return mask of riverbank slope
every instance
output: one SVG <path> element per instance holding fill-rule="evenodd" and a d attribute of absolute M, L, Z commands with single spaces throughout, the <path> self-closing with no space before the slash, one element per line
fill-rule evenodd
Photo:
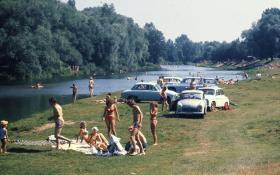
<path fill-rule="evenodd" d="M 232 106 L 231 110 L 227 111 L 209 112 L 204 119 L 186 118 L 178 118 L 166 113 L 160 113 L 158 127 L 159 146 L 149 146 L 145 156 L 101 157 L 90 156 L 72 151 L 58 151 L 46 146 L 21 146 L 13 144 L 8 144 L 8 154 L 0 156 L 0 164 L 1 174 L 148 174 L 168 175 L 173 174 L 280 174 L 280 112 L 279 108 L 280 94 L 280 69 L 263 69 L 261 79 L 254 79 L 238 82 L 238 84 L 224 86 L 225 94 L 238 106 Z M 98 126 L 102 132 L 106 133 L 105 124 L 101 120 L 104 104 L 94 100 L 101 100 L 105 96 L 100 96 L 80 100 L 75 104 L 63 105 L 67 125 L 64 127 L 63 134 L 68 137 L 72 137 L 79 131 L 79 123 L 82 119 L 88 122 L 88 130 L 93 126 Z M 53 133 L 52 126 L 39 130 L 35 128 L 52 122 L 47 119 L 52 115 L 51 109 L 41 113 L 35 114 L 30 118 L 11 123 L 9 127 L 11 139 L 42 140 Z M 117 135 L 122 138 L 121 143 L 125 143 L 129 136 L 127 129 L 132 120 L 131 109 L 125 104 L 118 104 L 121 121 L 117 123 Z M 143 131 L 150 144 L 152 139 L 149 127 L 149 103 L 139 103 L 144 114 Z M 113 94 L 119 96 L 120 92 Z"/>

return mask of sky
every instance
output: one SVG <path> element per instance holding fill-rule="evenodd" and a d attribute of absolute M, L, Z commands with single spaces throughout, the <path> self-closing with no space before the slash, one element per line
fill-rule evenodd
<path fill-rule="evenodd" d="M 174 39 L 182 34 L 186 34 L 191 40 L 196 42 L 201 41 L 225 41 L 229 42 L 238 38 L 241 34 L 241 32 L 250 28 L 253 22 L 257 22 L 257 20 L 261 18 L 261 14 L 265 9 L 275 7 L 280 9 L 280 0 L 76 0 L 76 6 L 79 11 L 87 7 L 92 7 L 101 6 L 105 3 L 114 4 L 117 13 L 133 18 L 135 22 L 139 24 L 142 28 L 147 23 L 152 22 L 158 30 L 160 30 L 164 35 L 166 39 Z M 60 0 L 64 2 L 68 0 Z"/>

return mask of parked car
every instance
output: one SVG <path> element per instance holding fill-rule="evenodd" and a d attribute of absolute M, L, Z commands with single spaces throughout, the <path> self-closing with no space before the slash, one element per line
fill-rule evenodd
<path fill-rule="evenodd" d="M 203 118 L 206 114 L 207 112 L 207 104 L 204 95 L 203 91 L 197 90 L 186 90 L 181 93 L 180 92 L 179 98 L 175 101 L 174 102 L 172 106 L 173 108 L 171 109 L 175 111 L 175 114 L 194 115 L 198 115 Z"/>
<path fill-rule="evenodd" d="M 212 87 L 207 87 L 199 88 L 199 90 L 202 90 L 204 92 L 206 101 L 207 101 L 207 106 L 209 111 L 213 111 L 216 108 L 222 108 L 226 110 L 229 109 L 229 101 L 228 97 L 224 95 L 224 93 L 223 89 L 217 86 L 210 86 Z"/>
<path fill-rule="evenodd" d="M 181 92 L 190 88 L 190 84 L 193 78 L 196 84 L 196 89 L 197 89 L 201 88 L 205 86 L 215 86 L 217 85 L 217 81 L 213 78 L 209 78 L 195 77 L 187 77 L 182 79 L 181 83 L 177 84 L 167 84 L 166 87 L 170 90 L 174 91 L 178 93 L 182 93 Z"/>
<path fill-rule="evenodd" d="M 153 82 L 138 82 L 130 89 L 128 89 L 122 92 L 121 97 L 125 99 L 133 99 L 137 102 L 144 101 L 160 101 L 160 96 L 161 88 L 157 83 Z M 166 91 L 167 95 L 167 100 L 169 104 L 176 99 L 177 93 L 173 91 L 168 90 Z"/>
<path fill-rule="evenodd" d="M 182 78 L 174 76 L 164 76 L 163 78 L 163 82 L 165 85 L 168 84 L 177 84 L 181 83 L 182 79 Z"/>

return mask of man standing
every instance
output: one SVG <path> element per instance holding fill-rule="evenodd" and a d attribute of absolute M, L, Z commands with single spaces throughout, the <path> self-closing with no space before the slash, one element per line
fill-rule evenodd
<path fill-rule="evenodd" d="M 136 104 L 134 100 L 130 100 L 126 103 L 132 108 L 133 118 L 133 127 L 130 138 L 133 146 L 133 152 L 129 155 L 137 155 L 136 146 L 137 143 L 139 145 L 140 151 L 139 155 L 145 155 L 145 154 L 142 143 L 139 137 L 139 132 L 142 126 L 143 114 L 141 111 L 140 107 Z"/>
<path fill-rule="evenodd" d="M 59 149 L 59 139 L 67 141 L 69 145 L 70 148 L 71 144 L 71 140 L 61 135 L 62 129 L 64 124 L 64 120 L 63 116 L 62 107 L 59 105 L 54 97 L 51 97 L 49 100 L 50 105 L 53 107 L 53 115 L 55 123 L 55 129 L 54 133 L 56 140 L 56 149 Z"/>

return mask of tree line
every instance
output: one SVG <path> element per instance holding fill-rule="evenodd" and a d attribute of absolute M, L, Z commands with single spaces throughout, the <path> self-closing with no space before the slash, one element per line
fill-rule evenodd
<path fill-rule="evenodd" d="M 276 8 L 268 9 L 263 12 L 261 19 L 248 30 L 244 31 L 240 38 L 229 43 L 213 41 L 211 42 L 194 42 L 189 39 L 188 36 L 183 34 L 174 40 L 166 40 L 162 32 L 155 27 L 152 23 L 148 23 L 142 28 L 130 18 L 116 13 L 113 5 L 104 4 L 102 7 L 87 8 L 82 11 L 78 11 L 75 6 L 75 0 L 69 0 L 68 3 L 63 3 L 57 0 L 0 0 L 0 79 L 15 80 L 43 79 L 70 75 L 76 71 L 83 75 L 104 74 L 135 71 L 147 67 L 164 63 L 181 64 L 186 64 L 190 62 L 198 62 L 202 60 L 208 60 L 214 62 L 226 60 L 230 60 L 239 61 L 243 59 L 251 59 L 252 56 L 264 59 L 270 57 L 280 57 L 280 10 Z"/>

